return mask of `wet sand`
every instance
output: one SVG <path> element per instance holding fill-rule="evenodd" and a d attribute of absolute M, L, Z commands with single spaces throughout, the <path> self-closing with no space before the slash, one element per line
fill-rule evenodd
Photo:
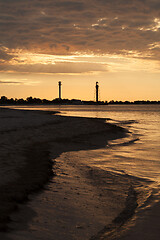
<path fill-rule="evenodd" d="M 0 198 L 0 227 L 1 231 L 7 231 L 11 213 L 17 209 L 19 203 L 21 203 L 27 200 L 30 193 L 37 191 L 44 186 L 54 174 L 52 171 L 52 164 L 55 163 L 51 161 L 50 154 L 50 143 L 54 144 L 53 158 L 58 157 L 63 152 L 71 150 L 88 149 L 88 148 L 92 149 L 106 146 L 107 140 L 125 136 L 125 132 L 122 128 L 109 124 L 105 124 L 105 121 L 101 119 L 80 118 L 55 116 L 47 114 L 49 112 L 15 110 L 0 108 L 1 133 L 0 146 L 1 150 L 0 155 L 1 153 L 1 180 L 0 189 L 1 193 Z"/>
<path fill-rule="evenodd" d="M 156 202 L 152 208 L 145 209 L 147 210 L 138 213 L 136 221 L 133 221 L 131 225 L 131 222 L 127 228 L 128 229 L 127 232 L 124 225 L 122 232 L 122 236 L 117 239 L 122 240 L 143 240 L 141 239 L 150 240 L 158 240 L 160 237 L 160 203 L 158 202 L 157 204 Z"/>

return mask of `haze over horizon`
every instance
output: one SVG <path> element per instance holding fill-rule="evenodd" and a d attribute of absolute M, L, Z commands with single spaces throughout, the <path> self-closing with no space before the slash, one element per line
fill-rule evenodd
<path fill-rule="evenodd" d="M 74 98 L 88 100 L 93 100 L 95 91 L 95 82 L 98 81 L 100 86 L 100 100 L 107 100 L 159 100 L 160 76 L 160 0 L 58 0 L 20 0 L 0 0 L 0 32 L 1 36 L 0 43 L 0 96 L 4 95 L 8 97 L 19 98 L 25 98 L 29 96 L 50 99 L 58 98 L 58 81 L 62 81 L 62 97 L 70 99 Z"/>

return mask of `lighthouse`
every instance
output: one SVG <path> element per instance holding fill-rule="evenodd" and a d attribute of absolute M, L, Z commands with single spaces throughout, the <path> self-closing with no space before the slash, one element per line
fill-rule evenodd
<path fill-rule="evenodd" d="M 59 90 L 59 100 L 61 100 L 61 85 L 62 85 L 61 81 L 58 82 Z"/>
<path fill-rule="evenodd" d="M 99 98 L 98 100 L 99 94 L 99 86 L 97 81 L 96 83 L 96 101 L 98 104 Z"/>

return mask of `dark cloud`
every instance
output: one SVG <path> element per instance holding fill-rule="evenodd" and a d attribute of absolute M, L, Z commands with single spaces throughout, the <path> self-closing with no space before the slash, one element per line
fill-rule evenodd
<path fill-rule="evenodd" d="M 5 51 L 1 49 L 0 50 L 0 62 L 1 62 L 5 61 L 3 62 L 11 60 L 13 57 L 13 56 L 9 54 Z"/>
<path fill-rule="evenodd" d="M 155 59 L 159 59 L 159 55 L 157 55 L 157 51 L 154 51 L 148 47 L 154 43 L 160 41 L 160 4 L 159 0 L 47 0 L 43 1 L 39 0 L 16 0 L 12 1 L 6 0 L 0 0 L 0 32 L 1 36 L 0 43 L 4 46 L 10 49 L 27 49 L 33 52 L 56 54 L 68 54 L 79 51 L 86 52 L 91 51 L 97 53 L 114 53 L 118 54 L 125 50 L 128 51 L 137 51 L 143 54 L 152 53 Z"/>
<path fill-rule="evenodd" d="M 73 1 L 57 1 L 55 4 L 55 6 L 61 9 L 62 7 L 66 12 L 67 10 L 72 11 L 83 11 L 85 8 L 85 4 L 81 1 L 75 1 L 71 0 Z"/>

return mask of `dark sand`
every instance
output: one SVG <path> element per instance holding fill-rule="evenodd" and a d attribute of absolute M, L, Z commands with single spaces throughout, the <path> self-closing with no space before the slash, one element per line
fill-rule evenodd
<path fill-rule="evenodd" d="M 42 189 L 45 183 L 47 183 L 54 174 L 52 171 L 52 163 L 49 154 L 49 144 L 55 142 L 55 158 L 65 151 L 85 149 L 93 149 L 106 146 L 108 140 L 125 136 L 126 131 L 123 129 L 114 125 L 108 124 L 102 119 L 79 118 L 73 117 L 49 116 L 48 112 L 34 111 L 28 111 L 4 109 L 0 109 L 1 121 L 2 122 L 0 131 L 3 144 L 1 148 L 4 154 L 1 164 L 8 164 L 9 172 L 5 183 L 1 178 L 0 193 L 1 191 L 0 200 L 0 231 L 8 231 L 8 223 L 10 219 L 10 214 L 17 209 L 19 203 L 27 201 L 29 194 Z M 10 163 L 11 159 L 8 158 L 12 153 L 14 150 L 14 161 Z M 6 125 L 2 126 L 5 120 Z M 4 170 L 7 172 L 7 165 Z M 16 121 L 20 119 L 20 122 Z"/>

